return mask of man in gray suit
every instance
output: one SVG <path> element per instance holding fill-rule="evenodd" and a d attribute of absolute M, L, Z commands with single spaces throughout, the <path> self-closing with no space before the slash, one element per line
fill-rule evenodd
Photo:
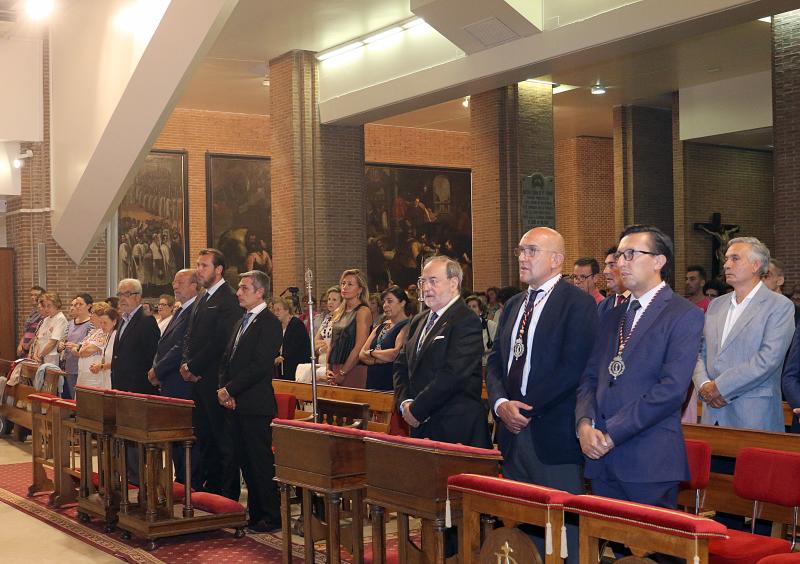
<path fill-rule="evenodd" d="M 770 255 L 768 248 L 755 237 L 741 237 L 730 240 L 724 266 L 726 281 L 735 291 L 715 299 L 708 308 L 705 321 L 703 343 L 693 376 L 693 380 L 701 398 L 705 403 L 701 423 L 729 427 L 783 432 L 784 431 L 780 384 L 783 362 L 795 331 L 793 303 L 783 295 L 771 291 L 761 280 L 769 267 Z"/>

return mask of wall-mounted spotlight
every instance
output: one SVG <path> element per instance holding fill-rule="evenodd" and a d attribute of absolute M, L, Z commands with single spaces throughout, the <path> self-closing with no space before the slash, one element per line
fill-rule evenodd
<path fill-rule="evenodd" d="M 465 96 L 462 102 L 462 106 L 466 109 L 468 109 L 470 106 L 470 96 Z"/>
<path fill-rule="evenodd" d="M 596 95 L 602 95 L 606 93 L 606 90 L 604 86 L 598 81 L 598 82 L 591 86 L 591 94 Z"/>
<path fill-rule="evenodd" d="M 22 167 L 24 163 L 24 159 L 27 159 L 33 157 L 33 150 L 29 149 L 23 153 L 18 155 L 13 161 L 12 164 L 14 168 L 18 169 Z"/>

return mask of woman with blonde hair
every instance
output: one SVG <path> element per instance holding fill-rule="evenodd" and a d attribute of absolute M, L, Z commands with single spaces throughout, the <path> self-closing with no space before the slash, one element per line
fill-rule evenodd
<path fill-rule="evenodd" d="M 348 269 L 343 272 L 340 281 L 340 293 L 343 301 L 332 314 L 332 332 L 330 352 L 328 358 L 328 380 L 330 384 L 350 387 L 365 388 L 367 374 L 366 366 L 359 363 L 359 354 L 369 336 L 372 317 L 369 307 L 369 292 L 365 275 L 359 269 Z"/>
<path fill-rule="evenodd" d="M 327 364 L 327 358 L 330 347 L 332 332 L 332 315 L 341 304 L 343 302 L 339 286 L 331 286 L 325 293 L 323 301 L 326 307 L 326 311 L 317 327 L 318 329 L 314 339 L 315 352 L 318 356 L 318 363 L 321 367 Z"/>
<path fill-rule="evenodd" d="M 62 302 L 58 294 L 54 292 L 43 293 L 39 298 L 39 303 L 45 316 L 38 329 L 34 340 L 30 348 L 30 358 L 40 363 L 50 363 L 58 365 L 59 361 L 59 352 L 57 348 L 58 343 L 66 336 L 68 321 L 66 317 L 61 311 Z"/>

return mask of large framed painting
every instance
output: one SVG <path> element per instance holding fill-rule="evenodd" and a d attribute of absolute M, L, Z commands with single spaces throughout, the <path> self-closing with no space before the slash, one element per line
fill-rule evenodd
<path fill-rule="evenodd" d="M 173 294 L 172 281 L 176 272 L 185 267 L 185 258 L 188 252 L 188 240 L 187 153 L 180 151 L 155 150 L 150 152 L 135 177 L 119 207 L 117 217 L 117 281 L 126 278 L 136 278 L 143 284 L 143 298 L 153 298 L 165 293 Z"/>
<path fill-rule="evenodd" d="M 370 163 L 366 165 L 365 177 L 368 206 L 367 221 L 367 245 L 368 277 L 371 290 L 380 290 L 393 283 L 405 289 L 417 282 L 424 259 L 435 254 L 444 254 L 458 260 L 464 270 L 464 289 L 472 289 L 471 171 L 467 169 L 433 168 Z"/>
<path fill-rule="evenodd" d="M 238 274 L 251 270 L 261 270 L 272 278 L 272 236 L 270 182 L 270 159 L 265 157 L 215 154 L 208 153 L 206 159 L 208 245 L 222 251 L 226 258 L 225 278 L 234 287 L 238 287 Z"/>

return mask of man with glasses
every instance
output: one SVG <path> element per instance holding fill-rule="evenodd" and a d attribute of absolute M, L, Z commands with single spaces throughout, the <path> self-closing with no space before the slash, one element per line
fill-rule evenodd
<path fill-rule="evenodd" d="M 593 492 L 598 495 L 664 507 L 676 507 L 679 482 L 690 478 L 681 426 L 681 408 L 687 393 L 700 347 L 704 318 L 701 310 L 671 290 L 664 280 L 669 275 L 673 259 L 672 240 L 657 227 L 632 225 L 623 232 L 615 256 L 624 284 L 632 292 L 628 304 L 614 309 L 601 319 L 597 340 L 579 386 L 575 418 L 581 449 L 587 458 L 585 476 L 591 480 Z"/>
<path fill-rule="evenodd" d="M 486 448 L 490 446 L 486 408 L 482 400 L 482 374 L 481 359 L 484 351 L 481 322 L 460 296 L 463 274 L 459 263 L 445 256 L 433 256 L 426 261 L 418 286 L 429 310 L 415 316 L 409 326 L 409 337 L 394 363 L 394 382 L 395 396 L 404 419 L 411 427 L 411 436 Z"/>
<path fill-rule="evenodd" d="M 592 257 L 583 257 L 575 261 L 571 278 L 574 285 L 592 296 L 597 304 L 603 301 L 604 297 L 596 288 L 596 279 L 599 272 L 599 265 L 596 259 Z"/>
<path fill-rule="evenodd" d="M 124 279 L 119 282 L 117 296 L 119 300 L 119 310 L 121 314 L 115 337 L 111 370 L 112 387 L 117 390 L 140 393 L 154 393 L 155 389 L 148 380 L 148 373 L 157 349 L 160 332 L 154 318 L 143 314 L 141 305 L 142 299 L 142 285 L 137 279 Z"/>
<path fill-rule="evenodd" d="M 631 293 L 625 286 L 620 273 L 615 256 L 618 247 L 614 246 L 608 249 L 604 263 L 604 268 L 603 272 L 609 292 L 608 296 L 597 305 L 598 313 L 601 317 L 607 312 L 627 302 Z"/>
<path fill-rule="evenodd" d="M 489 402 L 497 421 L 497 440 L 504 458 L 502 475 L 514 480 L 557 488 L 576 494 L 583 494 L 582 455 L 573 429 L 577 387 L 594 342 L 598 316 L 595 302 L 588 294 L 561 278 L 564 259 L 564 240 L 559 233 L 549 228 L 539 227 L 526 232 L 515 251 L 519 265 L 519 278 L 527 290 L 510 299 L 503 308 L 487 367 L 487 387 Z M 569 523 L 567 533 L 570 562 L 578 562 L 578 529 Z M 538 540 L 542 550 L 545 541 L 542 535 Z"/>

